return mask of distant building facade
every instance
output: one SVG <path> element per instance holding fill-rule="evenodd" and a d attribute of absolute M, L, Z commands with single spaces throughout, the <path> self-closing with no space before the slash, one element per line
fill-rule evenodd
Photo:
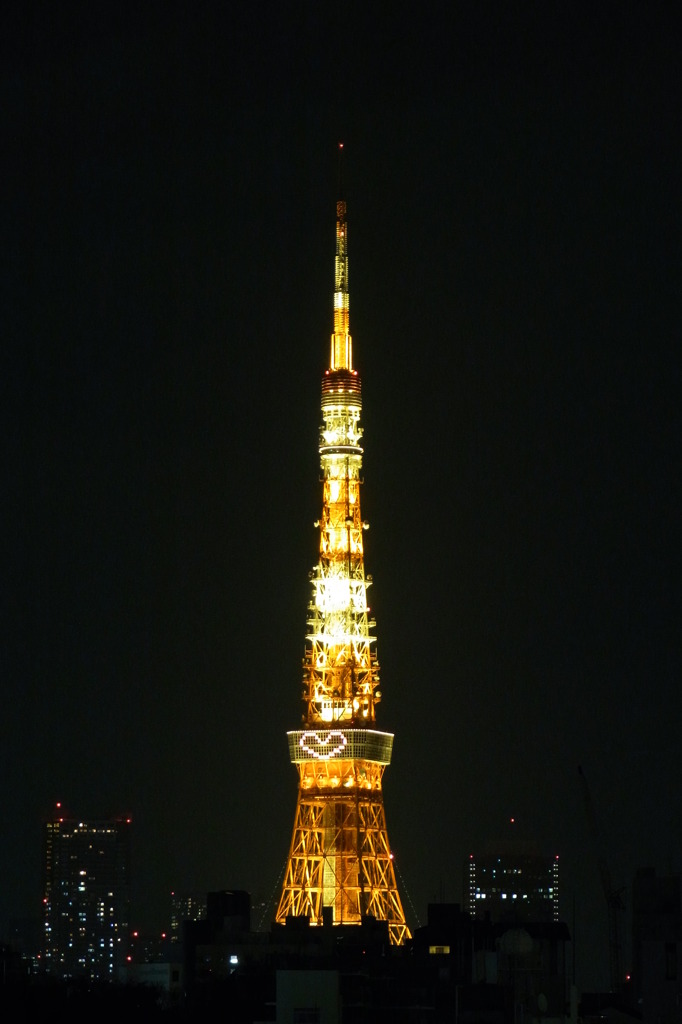
<path fill-rule="evenodd" d="M 483 919 L 487 918 L 494 922 L 557 922 L 559 918 L 559 858 L 555 855 L 545 856 L 532 843 L 508 842 L 497 847 L 489 849 L 480 855 L 471 854 L 464 867 L 464 884 L 463 903 L 472 918 Z"/>
<path fill-rule="evenodd" d="M 116 980 L 120 977 L 127 953 L 130 915 L 130 820 L 125 818 L 108 820 L 86 821 L 60 816 L 44 824 L 44 902 L 42 963 L 46 972 L 56 977 L 85 977 L 94 980 Z"/>
<path fill-rule="evenodd" d="M 182 941 L 182 927 L 184 921 L 198 921 L 206 917 L 207 907 L 207 898 L 205 894 L 172 891 L 171 896 L 171 942 L 178 943 Z"/>

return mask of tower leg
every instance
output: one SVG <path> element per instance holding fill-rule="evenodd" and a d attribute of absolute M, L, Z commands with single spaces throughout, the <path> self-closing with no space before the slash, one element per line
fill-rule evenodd
<path fill-rule="evenodd" d="M 380 792 L 358 794 L 337 792 L 332 795 L 299 791 L 293 834 L 282 893 L 276 916 L 277 923 L 285 923 L 288 916 L 307 916 L 312 925 L 322 925 L 324 907 L 331 907 L 333 924 L 359 924 L 368 915 L 388 923 L 391 944 L 401 944 L 410 936 L 396 883 L 394 866 L 387 835 L 383 800 Z"/>

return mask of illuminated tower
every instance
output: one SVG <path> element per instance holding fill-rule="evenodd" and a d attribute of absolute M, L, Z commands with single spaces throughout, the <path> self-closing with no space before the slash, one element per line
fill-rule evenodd
<path fill-rule="evenodd" d="M 319 562 L 310 574 L 312 589 L 303 666 L 303 728 L 288 733 L 290 756 L 299 773 L 299 791 L 291 844 L 276 921 L 283 924 L 289 915 L 308 917 L 312 925 L 322 925 L 324 916 L 335 924 L 358 924 L 368 916 L 387 922 L 391 943 L 400 944 L 410 937 L 396 883 L 394 866 L 387 835 L 382 792 L 382 775 L 391 758 L 393 735 L 375 730 L 376 707 L 380 700 L 378 665 L 367 597 L 371 576 L 365 576 L 360 493 L 362 459 L 361 382 L 353 367 L 349 309 L 346 203 L 337 202 L 334 315 L 329 368 L 322 378 L 320 452 L 323 487 Z"/>

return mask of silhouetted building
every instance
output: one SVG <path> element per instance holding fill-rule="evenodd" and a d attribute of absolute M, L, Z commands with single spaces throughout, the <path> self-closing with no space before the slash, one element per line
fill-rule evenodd
<path fill-rule="evenodd" d="M 571 934 L 564 922 L 529 922 L 522 924 L 473 918 L 456 904 L 429 904 L 427 925 L 417 930 L 413 942 L 413 953 L 409 969 L 414 970 L 421 963 L 422 988 L 428 1003 L 445 1018 L 462 1022 L 549 1019 L 563 1020 L 569 1015 L 570 989 L 568 954 Z M 445 1011 L 449 1005 L 451 1013 L 449 1018 Z"/>
<path fill-rule="evenodd" d="M 632 887 L 632 936 L 634 1000 L 644 1024 L 678 1024 L 682 1021 L 682 875 L 657 877 L 654 868 L 642 868 L 637 871 Z"/>
<path fill-rule="evenodd" d="M 464 867 L 464 904 L 472 917 L 503 922 L 555 922 L 559 920 L 559 856 L 547 856 L 538 851 L 533 844 L 518 842 L 506 842 L 480 855 L 471 854 Z"/>
<path fill-rule="evenodd" d="M 388 922 L 366 916 L 360 925 L 335 925 L 331 913 L 325 913 L 322 926 L 314 926 L 307 916 L 288 916 L 284 924 L 274 923 L 268 933 L 250 932 L 245 893 L 229 892 L 210 894 L 206 919 L 185 923 L 186 1009 L 204 1020 L 215 1012 L 232 1014 L 234 1019 L 317 1024 L 448 1024 L 561 1024 L 576 1019 L 575 1002 L 570 1001 L 567 956 L 570 934 L 562 922 L 543 922 L 521 926 L 472 918 L 456 904 L 429 904 L 427 926 L 418 928 L 409 942 L 398 946 L 390 941 Z"/>
<path fill-rule="evenodd" d="M 57 977 L 85 977 L 95 980 L 117 979 L 125 962 L 128 941 L 130 901 L 130 820 L 122 818 L 89 822 L 60 816 L 44 824 L 44 910 L 43 965 L 46 972 Z"/>
<path fill-rule="evenodd" d="M 23 958 L 35 968 L 39 966 L 41 952 L 43 945 L 43 919 L 39 916 L 28 918 L 10 918 L 8 934 L 10 948 L 19 952 Z"/>
<path fill-rule="evenodd" d="M 188 990 L 192 990 L 199 984 L 215 981 L 232 975 L 244 945 L 249 943 L 250 931 L 250 894 L 241 890 L 221 890 L 208 893 L 206 899 L 206 915 L 199 920 L 185 919 L 182 924 L 182 939 L 184 958 L 185 983 Z"/>

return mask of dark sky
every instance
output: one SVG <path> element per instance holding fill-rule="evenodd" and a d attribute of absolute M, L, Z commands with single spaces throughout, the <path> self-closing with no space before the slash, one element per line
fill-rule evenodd
<path fill-rule="evenodd" d="M 309 571 L 317 558 L 319 384 L 331 336 L 338 140 L 345 142 L 350 255 L 351 329 L 364 391 L 366 555 L 384 695 L 378 725 L 395 732 L 394 759 L 383 781 L 388 825 L 410 924 L 424 923 L 429 900 L 460 901 L 462 860 L 515 827 L 561 857 L 562 915 L 575 929 L 579 985 L 607 985 L 606 916 L 577 770 L 582 765 L 592 791 L 603 853 L 616 881 L 629 887 L 637 866 L 682 871 L 682 768 L 680 754 L 680 36 L 657 4 L 230 4 L 16 4 L 3 23 L 1 380 L 3 413 L 0 920 L 39 913 L 41 891 L 40 825 L 59 799 L 78 817 L 133 816 L 136 924 L 164 927 L 170 889 L 247 888 L 257 901 L 277 896 L 293 823 L 297 785 L 284 734 L 298 725 Z"/>

